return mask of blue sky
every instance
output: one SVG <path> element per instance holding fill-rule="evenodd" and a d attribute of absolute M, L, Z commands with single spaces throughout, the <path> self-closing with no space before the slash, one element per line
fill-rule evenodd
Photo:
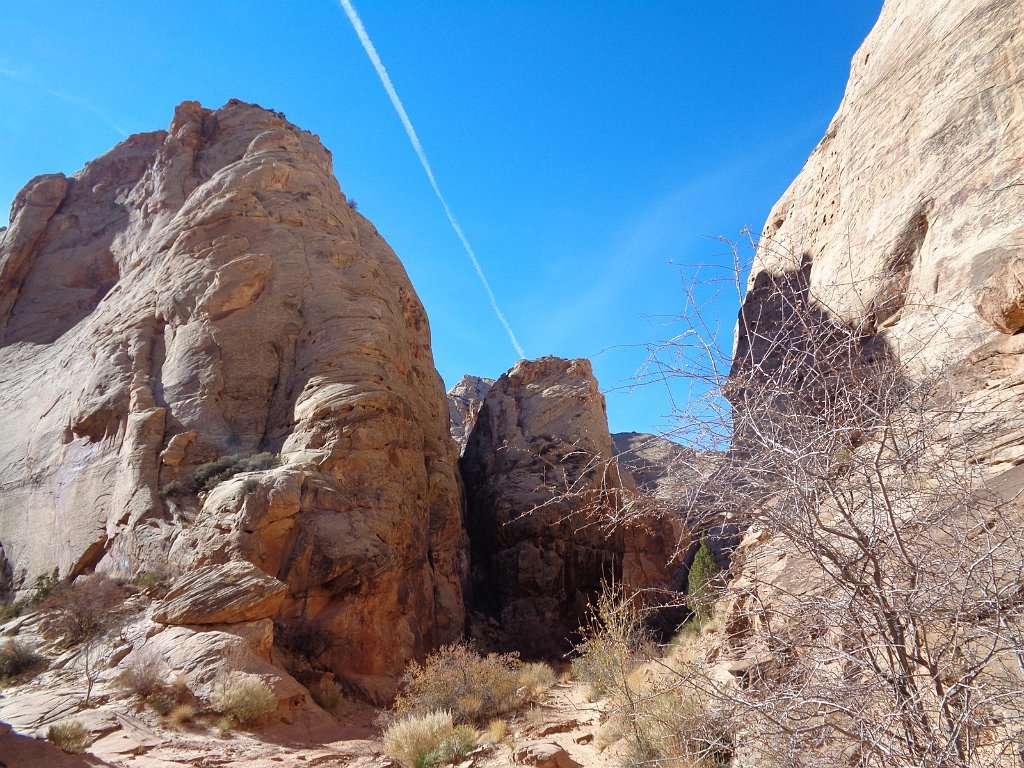
<path fill-rule="evenodd" d="M 497 298 L 528 356 L 590 357 L 607 396 L 611 429 L 659 431 L 672 425 L 665 387 L 630 388 L 630 379 L 644 363 L 648 345 L 671 335 L 691 264 L 720 261 L 728 255 L 715 237 L 737 238 L 745 225 L 759 231 L 771 206 L 798 172 L 840 103 L 852 56 L 878 16 L 882 0 L 675 2 L 384 2 L 354 2 L 421 139 L 441 188 L 483 265 Z M 338 180 L 401 257 L 431 319 L 435 360 L 448 387 L 465 372 L 497 377 L 517 359 L 344 12 L 335 0 L 231 3 L 106 0 L 100 5 L 82 0 L 37 0 L 0 6 L 0 103 L 0 208 L 35 174 L 74 171 L 131 133 L 167 127 L 176 103 L 191 98 L 213 108 L 235 97 L 281 111 L 293 122 L 313 132 L 333 151 Z M 738 303 L 724 299 L 714 309 L 725 334 L 730 335 Z"/>

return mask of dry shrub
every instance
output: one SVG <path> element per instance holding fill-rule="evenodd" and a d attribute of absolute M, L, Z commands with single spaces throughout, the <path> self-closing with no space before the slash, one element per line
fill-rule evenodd
<path fill-rule="evenodd" d="M 88 578 L 86 583 L 69 585 L 65 584 L 57 585 L 39 607 L 48 614 L 43 630 L 49 635 L 61 638 L 66 645 L 73 646 L 94 639 L 115 626 L 119 617 L 119 611 L 114 608 L 122 603 L 124 596 L 124 589 L 110 578 L 98 574 Z"/>
<path fill-rule="evenodd" d="M 451 712 L 436 711 L 418 715 L 409 715 L 397 721 L 384 731 L 384 748 L 387 755 L 398 761 L 405 768 L 430 768 L 455 762 L 470 753 L 476 747 L 477 735 L 473 729 L 464 725 L 455 726 Z"/>
<path fill-rule="evenodd" d="M 89 735 L 79 722 L 72 720 L 50 726 L 46 737 L 49 742 L 62 751 L 72 754 L 82 754 L 89 744 Z"/>
<path fill-rule="evenodd" d="M 179 704 L 170 712 L 170 721 L 176 726 L 181 727 L 192 723 L 196 713 L 195 707 L 190 704 Z"/>
<path fill-rule="evenodd" d="M 255 726 L 264 722 L 277 709 L 278 701 L 271 688 L 256 675 L 237 672 L 233 672 L 220 682 L 214 695 L 213 705 L 216 711 L 234 724 L 245 727 Z"/>
<path fill-rule="evenodd" d="M 326 711 L 333 713 L 344 699 L 342 688 L 337 682 L 325 676 L 309 689 L 312 697 L 317 704 Z"/>
<path fill-rule="evenodd" d="M 147 699 L 165 687 L 166 673 L 163 663 L 158 654 L 148 650 L 138 652 L 131 663 L 118 675 L 117 682 L 122 688 L 143 699 Z"/>
<path fill-rule="evenodd" d="M 46 667 L 46 659 L 25 644 L 17 640 L 8 640 L 0 649 L 0 683 L 6 684 L 20 678 L 26 677 L 31 673 L 37 673 Z"/>
<path fill-rule="evenodd" d="M 325 626 L 315 623 L 304 617 L 299 617 L 293 619 L 281 620 L 275 624 L 275 640 L 277 644 L 288 651 L 297 658 L 309 662 L 313 662 L 330 649 L 334 641 L 330 632 Z"/>
<path fill-rule="evenodd" d="M 558 680 L 556 673 L 546 662 L 533 662 L 522 665 L 518 676 L 521 684 L 526 690 L 528 696 L 536 699 L 556 684 Z"/>
<path fill-rule="evenodd" d="M 493 718 L 517 709 L 525 702 L 527 692 L 519 676 L 522 666 L 516 654 L 491 654 L 483 656 L 465 644 L 453 644 L 444 647 L 428 657 L 423 664 L 411 663 L 403 680 L 403 688 L 395 703 L 395 712 L 406 715 L 421 715 L 441 711 L 451 712 L 454 722 L 484 724 Z"/>
<path fill-rule="evenodd" d="M 146 699 L 146 703 L 160 716 L 165 717 L 172 713 L 176 705 L 175 698 L 165 689 L 160 689 L 150 694 Z"/>
<path fill-rule="evenodd" d="M 733 744 L 731 732 L 735 725 L 725 713 L 695 699 L 693 691 L 676 687 L 656 685 L 636 698 L 632 707 L 623 712 L 623 734 L 628 745 L 628 764 L 632 766 L 662 766 L 677 765 L 689 768 L 723 768 L 732 764 Z"/>
<path fill-rule="evenodd" d="M 604 590 L 597 600 L 590 608 L 587 623 L 581 630 L 582 639 L 575 649 L 577 655 L 572 662 L 573 677 L 589 686 L 592 696 L 599 697 L 610 695 L 628 685 L 627 679 L 641 664 L 650 651 L 650 641 L 645 632 L 639 611 L 632 601 L 625 598 L 615 589 L 609 588 Z"/>

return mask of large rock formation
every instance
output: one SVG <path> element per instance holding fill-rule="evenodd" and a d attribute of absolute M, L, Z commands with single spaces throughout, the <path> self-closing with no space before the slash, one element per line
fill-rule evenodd
<path fill-rule="evenodd" d="M 1024 44 L 1020 34 L 1020 4 L 1015 0 L 970 0 L 955 3 L 887 0 L 876 26 L 854 57 L 846 95 L 826 134 L 795 181 L 772 210 L 763 231 L 749 285 L 745 322 L 738 329 L 738 358 L 753 350 L 754 358 L 794 351 L 780 334 L 788 319 L 773 316 L 763 294 L 783 292 L 795 282 L 828 320 L 859 329 L 921 376 L 942 366 L 961 364 L 962 396 L 977 398 L 977 426 L 991 438 L 977 449 L 992 463 L 1019 461 L 1024 428 L 1019 414 L 992 416 L 1011 395 L 1006 389 L 1018 371 L 1024 336 L 1007 336 L 1024 327 L 1024 290 L 1018 276 L 1024 263 L 1024 186 L 1019 155 L 1024 143 L 1024 114 L 1018 82 Z M 768 340 L 780 340 L 771 353 L 757 348 Z"/>
<path fill-rule="evenodd" d="M 68 179 L 59 174 L 34 178 L 16 198 L 0 247 L 0 424 L 0 543 L 15 587 L 57 566 L 64 577 L 98 569 L 118 573 L 155 570 L 170 557 L 179 571 L 244 558 L 288 586 L 278 619 L 310 622 L 336 638 L 322 660 L 375 693 L 386 693 L 408 659 L 463 632 L 463 541 L 459 490 L 443 386 L 432 364 L 428 320 L 402 266 L 372 225 L 349 206 L 332 173 L 330 153 L 312 136 L 263 108 L 234 101 L 212 112 L 190 101 L 178 107 L 169 130 L 133 136 Z M 215 470 L 264 469 L 218 484 L 208 463 L 220 460 Z M 261 452 L 281 455 L 258 462 L 243 460 Z"/>
<path fill-rule="evenodd" d="M 494 383 L 493 379 L 480 377 L 466 374 L 447 392 L 449 410 L 451 434 L 460 447 L 463 452 L 487 392 Z"/>
<path fill-rule="evenodd" d="M 549 357 L 520 362 L 488 390 L 460 464 L 467 492 L 467 527 L 472 545 L 473 605 L 499 622 L 499 643 L 531 655 L 565 651 L 567 639 L 578 629 L 590 599 L 599 592 L 604 581 L 634 586 L 667 585 L 671 579 L 670 564 L 676 542 L 671 526 L 659 536 L 629 527 L 610 530 L 609 524 L 636 493 L 632 478 L 614 462 L 604 402 L 588 361 Z"/>
<path fill-rule="evenodd" d="M 886 0 L 879 22 L 854 57 L 848 89 L 837 114 L 803 170 L 771 212 L 759 244 L 738 326 L 731 389 L 737 427 L 735 458 L 749 462 L 748 510 L 758 522 L 737 550 L 729 595 L 721 609 L 721 642 L 734 660 L 728 671 L 747 684 L 756 679 L 769 691 L 804 663 L 806 691 L 825 680 L 820 661 L 833 652 L 842 665 L 809 710 L 821 712 L 838 696 L 849 734 L 866 721 L 879 744 L 895 675 L 862 661 L 907 653 L 899 631 L 912 623 L 916 637 L 989 637 L 1020 648 L 1011 631 L 975 606 L 1005 599 L 981 594 L 989 582 L 1020 584 L 1021 476 L 1018 465 L 1024 458 L 1024 416 L 1018 392 L 1024 368 L 1024 290 L 1018 276 L 1024 269 L 1024 108 L 1019 83 L 1024 50 L 1019 0 Z M 1014 658 L 1008 652 L 988 669 L 972 670 L 973 697 L 997 710 L 1021 691 Z M 932 681 L 955 688 L 964 679 L 953 662 L 967 643 L 958 639 L 939 652 L 927 650 Z M 877 681 L 873 696 L 858 698 L 839 679 Z M 758 474 L 788 479 L 792 490 L 773 494 L 770 477 L 758 496 Z M 889 614 L 878 608 L 880 593 L 906 595 Z M 855 589 L 856 575 L 870 572 L 884 588 Z M 996 563 L 983 580 L 963 563 Z M 991 699 L 991 674 L 1007 676 Z M 991 480 L 985 493 L 972 494 L 984 474 Z M 737 765 L 774 763 L 737 755 Z M 925 668 L 917 654 L 910 677 Z M 857 650 L 867 631 L 871 651 Z M 805 529 L 788 520 L 817 520 Z"/>

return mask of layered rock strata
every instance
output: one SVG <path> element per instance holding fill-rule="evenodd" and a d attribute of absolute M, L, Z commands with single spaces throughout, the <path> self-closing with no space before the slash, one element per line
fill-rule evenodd
<path fill-rule="evenodd" d="M 15 587 L 56 566 L 64 577 L 97 569 L 120 573 L 160 569 L 170 554 L 172 570 L 247 560 L 287 586 L 277 619 L 310 622 L 336 639 L 321 661 L 384 695 L 408 659 L 462 633 L 464 550 L 456 461 L 442 384 L 432 364 L 428 320 L 402 266 L 372 225 L 349 206 L 332 172 L 331 155 L 317 139 L 271 111 L 234 101 L 214 111 L 189 101 L 178 107 L 169 130 L 133 136 L 71 177 L 56 174 L 34 178 L 13 202 L 10 227 L 0 242 L 0 424 L 0 540 Z M 253 466 L 265 468 L 217 484 L 217 480 Z M 246 460 L 259 453 L 280 454 L 264 464 Z"/>

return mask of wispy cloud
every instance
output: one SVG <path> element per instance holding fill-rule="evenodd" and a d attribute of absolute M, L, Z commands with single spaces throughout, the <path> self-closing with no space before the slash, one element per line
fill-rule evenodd
<path fill-rule="evenodd" d="M 403 125 L 411 144 L 448 219 L 471 261 L 475 271 L 486 292 L 490 304 L 520 358 L 526 358 L 525 352 L 518 341 L 511 326 L 502 312 L 478 259 L 471 245 L 457 221 L 440 189 L 419 138 L 388 74 L 352 3 L 348 0 L 339 0 L 395 109 Z"/>
<path fill-rule="evenodd" d="M 0 66 L 0 76 L 33 88 L 47 95 L 52 98 L 77 107 L 91 114 L 112 131 L 124 137 L 130 136 L 128 132 L 101 110 L 85 99 L 53 88 L 27 73 Z"/>

